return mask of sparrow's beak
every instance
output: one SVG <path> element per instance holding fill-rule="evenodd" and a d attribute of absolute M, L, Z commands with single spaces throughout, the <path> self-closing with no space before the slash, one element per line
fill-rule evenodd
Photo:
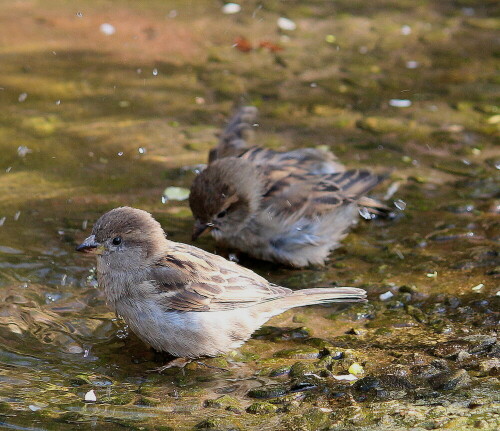
<path fill-rule="evenodd" d="M 197 240 L 199 236 L 200 236 L 206 231 L 210 229 L 210 230 L 214 227 L 213 223 L 203 223 L 198 220 L 196 220 L 194 226 L 192 235 L 192 239 L 193 241 Z"/>
<path fill-rule="evenodd" d="M 95 235 L 92 235 L 87 238 L 79 245 L 76 247 L 76 251 L 82 252 L 84 253 L 101 255 L 102 254 L 104 250 L 104 246 L 97 242 L 95 238 Z"/>

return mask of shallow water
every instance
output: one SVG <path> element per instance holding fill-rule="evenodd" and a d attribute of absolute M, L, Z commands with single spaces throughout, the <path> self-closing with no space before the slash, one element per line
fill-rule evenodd
<path fill-rule="evenodd" d="M 371 429 L 498 429 L 498 377 L 500 348 L 496 341 L 499 306 L 499 126 L 497 1 L 432 1 L 242 2 L 242 11 L 233 15 L 222 14 L 220 1 L 85 1 L 1 1 L 0 28 L 0 152 L 0 427 L 8 429 L 227 429 L 367 430 Z M 106 210 L 122 204 L 150 210 L 174 240 L 189 243 L 192 221 L 186 201 L 162 201 L 162 191 L 169 186 L 188 187 L 235 105 L 255 104 L 260 110 L 257 144 L 276 149 L 326 146 L 350 167 L 368 167 L 389 177 L 373 194 L 398 207 L 395 220 L 361 221 L 324 268 L 293 270 L 241 257 L 241 262 L 273 281 L 294 288 L 337 285 L 365 287 L 371 300 L 367 306 L 302 308 L 278 316 L 237 352 L 206 363 L 228 371 L 192 364 L 184 371 L 170 370 L 161 375 L 145 372 L 162 364 L 163 358 L 149 350 L 108 310 L 94 280 L 93 260 L 73 253 L 75 245 L 89 233 L 93 222 Z M 363 368 L 355 383 L 336 380 L 333 376 L 346 375 L 354 362 Z M 298 28 L 280 31 L 277 18 L 290 18 Z M 198 246 L 221 253 L 210 238 L 203 238 Z M 98 401 L 84 401 L 91 390 Z"/>

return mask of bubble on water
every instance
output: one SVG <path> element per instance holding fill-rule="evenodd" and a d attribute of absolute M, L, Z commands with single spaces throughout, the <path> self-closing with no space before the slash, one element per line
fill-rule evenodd
<path fill-rule="evenodd" d="M 403 108 L 405 107 L 409 107 L 413 104 L 412 103 L 410 100 L 406 99 L 392 99 L 389 101 L 389 105 L 393 107 Z"/>
<path fill-rule="evenodd" d="M 90 348 L 86 348 L 85 350 L 84 348 L 83 357 L 86 358 L 89 356 L 90 352 Z"/>
<path fill-rule="evenodd" d="M 239 4 L 235 3 L 226 3 L 222 8 L 222 13 L 227 14 L 235 14 L 240 12 L 241 11 L 241 7 Z"/>
<path fill-rule="evenodd" d="M 78 18 L 82 18 L 83 17 L 83 13 L 81 12 L 77 12 L 76 15 Z"/>
<path fill-rule="evenodd" d="M 23 145 L 18 147 L 17 152 L 19 157 L 25 157 L 27 154 L 32 152 L 33 151 L 26 146 Z"/>
<path fill-rule="evenodd" d="M 128 337 L 129 335 L 129 329 L 128 325 L 124 325 L 121 329 L 117 330 L 116 335 L 119 339 L 124 339 Z"/>
<path fill-rule="evenodd" d="M 419 67 L 419 62 L 411 60 L 406 62 L 406 68 L 411 69 L 415 69 Z"/>
<path fill-rule="evenodd" d="M 54 103 L 59 106 L 61 104 L 61 100 L 58 100 Z"/>
<path fill-rule="evenodd" d="M 113 35 L 116 31 L 115 27 L 111 24 L 107 23 L 102 23 L 99 28 L 101 32 L 102 33 L 106 35 Z"/>
<path fill-rule="evenodd" d="M 154 68 L 152 71 L 153 76 L 157 76 L 159 72 L 157 68 Z"/>
<path fill-rule="evenodd" d="M 19 102 L 23 102 L 27 99 L 28 95 L 28 94 L 24 92 L 22 93 L 18 96 L 18 100 Z"/>
<path fill-rule="evenodd" d="M 139 147 L 138 150 L 139 154 L 145 154 L 147 152 L 146 148 L 142 147 Z"/>
<path fill-rule="evenodd" d="M 62 298 L 62 295 L 57 293 L 46 293 L 45 296 L 45 300 L 46 304 L 49 304 L 57 301 Z"/>
<path fill-rule="evenodd" d="M 14 221 L 18 221 L 21 214 L 21 211 L 17 211 L 14 216 Z"/>
<path fill-rule="evenodd" d="M 280 17 L 277 21 L 277 25 L 280 29 L 284 30 L 291 31 L 295 30 L 297 27 L 294 21 L 284 17 Z"/>
<path fill-rule="evenodd" d="M 0 227 L 3 226 L 6 220 L 6 219 L 5 215 L 4 217 L 1 217 L 0 220 Z"/>
<path fill-rule="evenodd" d="M 122 151 L 118 152 L 117 155 L 121 157 L 122 155 L 123 157 L 124 152 Z"/>
<path fill-rule="evenodd" d="M 408 25 L 403 25 L 400 30 L 401 34 L 406 36 L 412 33 L 412 28 Z"/>
<path fill-rule="evenodd" d="M 395 204 L 396 208 L 402 211 L 404 211 L 407 205 L 406 202 L 400 199 L 394 201 L 394 206 Z"/>

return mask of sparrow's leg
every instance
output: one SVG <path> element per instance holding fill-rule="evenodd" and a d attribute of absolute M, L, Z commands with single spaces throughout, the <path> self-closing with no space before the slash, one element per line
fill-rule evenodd
<path fill-rule="evenodd" d="M 210 365 L 200 361 L 195 361 L 193 359 L 180 357 L 169 361 L 164 365 L 160 367 L 146 371 L 151 373 L 156 372 L 161 373 L 167 369 L 176 367 L 182 369 L 188 364 L 194 361 L 197 365 L 203 366 L 207 368 L 214 369 L 220 371 L 228 371 L 227 369 Z"/>

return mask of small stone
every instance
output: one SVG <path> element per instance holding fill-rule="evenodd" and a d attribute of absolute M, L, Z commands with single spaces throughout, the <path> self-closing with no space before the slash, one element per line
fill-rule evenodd
<path fill-rule="evenodd" d="M 278 409 L 279 408 L 275 405 L 267 402 L 257 402 L 252 404 L 247 408 L 247 412 L 253 414 L 268 414 L 275 413 Z"/>
<path fill-rule="evenodd" d="M 430 378 L 429 382 L 433 389 L 438 390 L 452 390 L 467 387 L 471 384 L 471 379 L 466 370 L 462 369 L 458 369 L 460 370 L 446 371 Z"/>

